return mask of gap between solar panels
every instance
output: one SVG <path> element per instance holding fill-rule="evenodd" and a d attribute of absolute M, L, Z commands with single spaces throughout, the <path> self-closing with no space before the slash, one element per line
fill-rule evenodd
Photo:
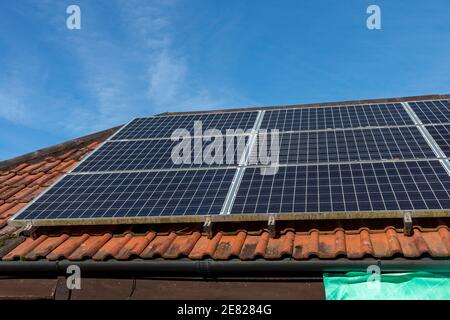
<path fill-rule="evenodd" d="M 25 225 L 108 224 L 267 220 L 274 217 L 278 220 L 380 218 L 402 218 L 407 211 L 414 217 L 450 216 L 450 176 L 445 127 L 450 120 L 450 105 L 448 100 L 374 104 L 327 107 L 208 113 L 185 115 L 157 116 L 132 120 L 21 211 L 11 220 L 12 224 Z M 183 129 L 203 151 L 211 140 L 195 139 L 202 136 L 217 137 L 227 131 L 242 129 L 242 134 L 221 135 L 222 150 L 229 151 L 231 145 L 224 137 L 233 137 L 232 141 L 244 146 L 239 153 L 234 148 L 224 163 L 206 163 L 190 153 L 188 162 L 174 163 L 172 153 L 177 144 L 170 137 L 176 129 Z M 269 130 L 280 130 L 277 162 L 268 167 L 258 161 L 263 142 L 278 134 Z M 197 122 L 202 123 L 201 135 L 194 129 Z"/>

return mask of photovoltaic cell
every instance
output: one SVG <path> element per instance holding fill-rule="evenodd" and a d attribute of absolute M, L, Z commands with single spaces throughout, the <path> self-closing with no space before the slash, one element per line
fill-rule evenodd
<path fill-rule="evenodd" d="M 223 137 L 198 138 L 200 149 L 196 151 L 194 143 L 194 138 L 186 140 L 186 144 L 185 153 L 180 148 L 181 141 L 172 141 L 169 139 L 147 140 L 115 141 L 107 142 L 101 147 L 91 156 L 77 167 L 73 172 L 101 172 L 139 170 L 170 169 L 196 168 L 201 167 L 234 166 L 238 165 L 249 136 L 227 136 Z M 217 149 L 212 147 L 213 143 L 218 145 Z"/>
<path fill-rule="evenodd" d="M 120 173 L 70 175 L 66 176 L 22 213 L 18 218 L 26 220 L 55 219 L 68 219 L 115 218 L 198 215 L 211 214 L 219 214 L 228 190 L 235 173 L 236 169 L 218 169 L 214 170 L 195 170 L 173 171 Z"/>
<path fill-rule="evenodd" d="M 325 165 L 287 166 L 281 167 L 276 175 L 261 175 L 258 168 L 246 168 L 245 173 L 232 209 L 231 214 L 278 213 L 330 212 L 343 211 L 375 211 L 398 210 L 443 209 L 450 209 L 450 177 L 439 161 L 414 161 L 402 162 L 391 162 Z"/>
<path fill-rule="evenodd" d="M 428 131 L 432 136 L 438 145 L 440 147 L 447 157 L 450 157 L 450 125 L 435 125 L 431 126 L 426 126 L 426 127 Z"/>
<path fill-rule="evenodd" d="M 226 113 L 217 113 L 189 115 L 171 116 L 159 116 L 148 118 L 139 118 L 134 120 L 113 137 L 112 140 L 131 139 L 167 138 L 170 138 L 176 129 L 186 129 L 192 136 L 194 133 L 194 123 L 201 120 L 202 126 L 202 130 L 215 129 L 220 130 L 222 135 L 226 134 L 227 129 L 233 130 L 240 129 L 245 131 L 253 128 L 258 112 L 228 112 Z"/>
<path fill-rule="evenodd" d="M 412 109 L 420 119 L 422 123 L 427 124 L 445 123 L 450 122 L 450 100 L 436 100 L 432 101 L 408 102 L 408 103 Z"/>
<path fill-rule="evenodd" d="M 327 162 L 366 161 L 375 160 L 404 159 L 415 159 L 432 158 L 436 156 L 416 127 L 384 127 L 386 128 L 317 131 L 287 132 L 279 134 L 279 163 L 284 164 Z M 252 152 L 255 155 L 259 146 L 266 146 L 269 151 L 272 138 L 270 134 L 260 134 Z"/>
<path fill-rule="evenodd" d="M 266 111 L 261 125 L 261 129 L 277 129 L 280 131 L 296 131 L 343 128 L 355 128 L 373 126 L 389 126 L 410 125 L 414 124 L 407 112 L 399 102 L 392 104 L 380 104 L 364 105 L 342 106 L 311 108 L 289 109 Z"/>

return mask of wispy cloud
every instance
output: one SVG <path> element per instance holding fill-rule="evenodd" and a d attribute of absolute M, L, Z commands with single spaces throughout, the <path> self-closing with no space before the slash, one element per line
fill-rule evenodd
<path fill-rule="evenodd" d="M 156 106 L 161 107 L 167 106 L 176 102 L 176 100 L 180 93 L 187 73 L 187 67 L 182 59 L 176 59 L 170 55 L 167 51 L 163 51 L 159 55 L 153 62 L 149 70 L 149 95 L 151 100 L 155 102 Z"/>
<path fill-rule="evenodd" d="M 29 8 L 25 7 L 20 10 L 29 10 L 26 14 L 46 24 L 49 29 L 54 30 L 49 36 L 44 36 L 38 41 L 51 50 L 66 53 L 71 58 L 64 62 L 72 64 L 65 75 L 57 72 L 58 64 L 54 65 L 51 59 L 34 58 L 29 62 L 33 54 L 26 54 L 18 60 L 27 61 L 33 68 L 20 68 L 17 72 L 9 68 L 13 76 L 0 76 L 0 117 L 30 127 L 40 127 L 69 136 L 78 135 L 103 129 L 127 122 L 130 118 L 168 111 L 233 106 L 242 103 L 250 105 L 257 103 L 240 95 L 232 88 L 224 84 L 219 86 L 207 82 L 191 68 L 189 61 L 193 58 L 176 43 L 173 13 L 177 11 L 178 1 L 152 1 L 116 0 L 108 3 L 111 13 L 106 14 L 93 2 L 80 2 L 82 13 L 82 31 L 70 31 L 64 28 L 65 3 L 54 4 L 46 0 Z M 107 19 L 115 19 L 116 30 Z M 45 70 L 51 70 L 52 74 L 48 78 Z M 54 79 L 55 73 L 63 79 Z"/>

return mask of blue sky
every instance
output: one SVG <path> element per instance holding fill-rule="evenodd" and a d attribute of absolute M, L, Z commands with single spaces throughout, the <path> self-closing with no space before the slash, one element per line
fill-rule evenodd
<path fill-rule="evenodd" d="M 450 93 L 450 2 L 446 0 L 422 1 L 362 1 L 302 1 L 230 0 L 226 1 L 200 0 L 176 1 L 98 0 L 94 1 L 6 0 L 0 2 L 0 161 L 8 158 L 124 123 L 133 117 L 151 115 L 159 112 L 267 105 L 279 105 L 441 93 Z M 81 7 L 81 30 L 67 30 L 66 25 L 66 8 L 73 3 Z M 366 29 L 367 7 L 372 4 L 381 6 L 382 30 Z"/>

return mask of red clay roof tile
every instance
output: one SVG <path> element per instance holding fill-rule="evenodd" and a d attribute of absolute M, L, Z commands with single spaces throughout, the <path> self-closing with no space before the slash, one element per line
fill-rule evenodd
<path fill-rule="evenodd" d="M 40 172 L 48 172 L 59 165 L 62 162 L 59 160 L 55 161 L 49 162 L 43 164 L 43 165 L 38 168 L 35 169 L 29 172 L 32 174 L 36 174 Z"/>
<path fill-rule="evenodd" d="M 29 237 L 20 245 L 3 258 L 3 260 L 44 258 L 50 260 L 65 258 L 71 260 L 79 260 L 90 258 L 97 260 L 104 260 L 112 258 L 122 260 L 138 257 L 145 259 L 153 259 L 159 257 L 167 259 L 175 259 L 185 257 L 195 260 L 199 259 L 212 258 L 216 260 L 225 260 L 238 257 L 242 260 L 250 260 L 258 258 L 271 259 L 281 259 L 287 257 L 301 260 L 308 259 L 315 256 L 324 259 L 331 259 L 341 257 L 357 259 L 367 256 L 372 256 L 378 258 L 390 258 L 397 254 L 410 258 L 418 258 L 424 255 L 440 258 L 450 257 L 448 229 L 445 225 L 436 229 L 423 232 L 416 228 L 412 237 L 406 236 L 400 231 L 389 228 L 384 231 L 362 229 L 358 231 L 345 231 L 339 228 L 332 232 L 321 232 L 316 231 L 296 233 L 289 231 L 276 238 L 271 238 L 269 233 L 265 231 L 258 235 L 249 235 L 244 232 L 240 231 L 233 235 L 229 234 L 225 235 L 218 233 L 212 239 L 208 239 L 206 234 L 195 233 L 178 235 L 174 232 L 158 236 L 156 232 L 150 232 L 145 235 L 138 235 L 128 232 L 114 236 L 110 233 L 94 236 L 86 234 L 79 236 L 73 236 L 66 234 L 59 236 L 51 236 L 41 235 L 35 239 Z M 396 239 L 395 245 L 389 249 L 388 242 Z M 370 245 L 366 244 L 369 237 Z"/>
<path fill-rule="evenodd" d="M 26 260 L 35 260 L 39 258 L 44 258 L 56 248 L 62 244 L 63 242 L 69 238 L 69 235 L 62 235 L 64 236 L 54 237 L 48 237 L 43 241 L 35 247 L 24 256 Z"/>
<path fill-rule="evenodd" d="M 50 170 L 51 173 L 57 172 L 60 173 L 65 173 L 69 171 L 76 163 L 78 162 L 72 159 L 61 163 Z"/>
<path fill-rule="evenodd" d="M 60 260 L 61 258 L 65 258 L 67 259 L 73 252 L 79 248 L 81 244 L 85 242 L 89 237 L 88 233 L 80 236 L 71 236 L 64 241 L 61 245 L 57 247 L 51 252 L 46 256 L 47 259 L 52 261 L 55 260 Z M 59 236 L 64 238 L 64 235 Z"/>
<path fill-rule="evenodd" d="M 6 261 L 11 260 L 24 259 L 27 254 L 33 251 L 34 248 L 47 239 L 47 235 L 43 235 L 38 238 L 39 239 L 34 240 L 33 238 L 26 238 L 26 240 L 20 244 L 13 250 L 3 257 L 4 258 L 1 259 Z"/>
<path fill-rule="evenodd" d="M 8 218 L 14 215 L 27 205 L 26 203 L 21 203 L 11 202 L 9 203 L 5 203 L 5 208 L 0 210 L 0 216 L 3 217 Z M 11 206 L 9 209 L 5 209 L 7 208 L 6 205 L 10 205 Z"/>
<path fill-rule="evenodd" d="M 110 257 L 115 257 L 119 252 L 126 244 L 127 242 L 131 240 L 133 236 L 129 233 L 125 233 L 127 234 L 121 236 L 115 237 L 113 237 L 100 248 L 93 256 L 93 260 L 105 260 Z"/>
<path fill-rule="evenodd" d="M 16 187 L 11 187 L 6 190 L 0 194 L 0 200 L 5 200 L 7 203 L 9 199 L 13 197 L 23 189 L 27 186 L 25 185 L 21 185 Z M 10 200 L 9 202 L 11 202 Z"/>
<path fill-rule="evenodd" d="M 27 167 L 28 165 L 27 163 L 24 163 L 20 164 L 8 171 L 14 173 L 15 173 Z"/>
<path fill-rule="evenodd" d="M 25 173 L 21 175 L 17 175 L 13 176 L 9 179 L 4 182 L 3 185 L 8 186 L 17 187 L 21 185 L 26 185 L 26 183 L 22 183 L 22 181 L 26 179 L 29 175 L 29 173 Z"/>
<path fill-rule="evenodd" d="M 31 164 L 18 171 L 17 170 L 17 174 L 21 175 L 38 169 L 44 165 L 45 165 L 46 162 L 44 161 L 40 161 L 42 162 L 36 162 L 38 163 Z"/>
<path fill-rule="evenodd" d="M 190 252 L 198 240 L 201 236 L 200 232 L 195 232 L 189 235 L 185 235 L 177 236 L 174 241 L 172 241 L 169 247 L 164 252 L 162 255 L 163 258 L 169 259 L 173 259 L 177 258 L 181 256 L 188 256 Z"/>
<path fill-rule="evenodd" d="M 155 237 L 142 252 L 139 257 L 146 258 L 152 258 L 162 256 L 164 253 L 168 248 L 176 237 L 176 233 L 172 232 L 170 234 L 166 235 L 160 235 Z"/>
<path fill-rule="evenodd" d="M 86 258 L 90 258 L 96 254 L 96 252 L 113 236 L 108 233 L 101 236 L 90 236 L 80 245 L 76 249 L 67 259 L 74 260 L 82 260 Z"/>
<path fill-rule="evenodd" d="M 31 187 L 38 185 L 38 186 L 47 187 L 49 186 L 62 175 L 58 172 L 55 172 L 50 174 L 42 173 L 38 175 L 39 177 L 31 182 L 29 185 Z"/>
<path fill-rule="evenodd" d="M 219 242 L 222 237 L 222 232 L 218 232 L 211 240 L 207 237 L 203 236 L 199 239 L 194 247 L 191 251 L 189 255 L 189 258 L 194 260 L 198 260 L 203 259 L 207 257 L 212 257 L 214 252 L 216 251 L 217 246 Z"/>
<path fill-rule="evenodd" d="M 145 235 L 136 235 L 132 237 L 125 245 L 123 245 L 115 256 L 116 259 L 121 260 L 127 260 L 135 256 L 139 256 L 141 253 L 154 238 L 157 235 L 153 232 L 149 232 Z"/>
<path fill-rule="evenodd" d="M 22 190 L 18 192 L 12 197 L 11 196 L 11 201 L 15 201 L 21 203 L 26 203 L 30 202 L 33 198 L 41 192 L 40 187 L 41 186 L 36 185 L 33 187 L 26 187 L 22 189 Z"/>
<path fill-rule="evenodd" d="M 0 184 L 3 186 L 4 183 L 8 180 L 14 177 L 16 173 L 10 172 L 4 175 L 0 176 Z"/>
<path fill-rule="evenodd" d="M 246 232 L 241 231 L 234 235 L 222 235 L 219 241 L 213 254 L 212 253 L 212 258 L 219 260 L 223 260 L 230 259 L 233 257 L 238 257 L 246 237 Z"/>

